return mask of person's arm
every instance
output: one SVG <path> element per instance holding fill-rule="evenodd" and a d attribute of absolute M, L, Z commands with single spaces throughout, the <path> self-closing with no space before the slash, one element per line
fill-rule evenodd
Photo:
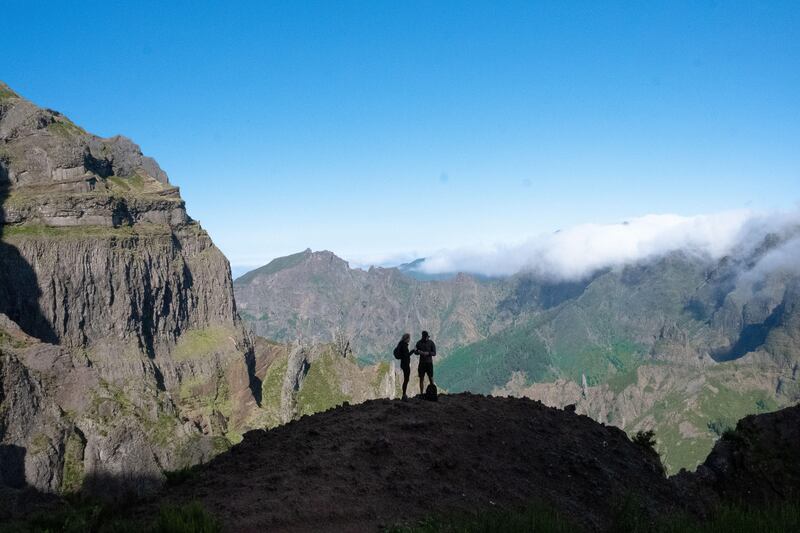
<path fill-rule="evenodd" d="M 431 342 L 431 348 L 432 348 L 431 352 L 429 352 L 431 356 L 436 356 L 436 346 L 434 342 L 432 340 Z"/>

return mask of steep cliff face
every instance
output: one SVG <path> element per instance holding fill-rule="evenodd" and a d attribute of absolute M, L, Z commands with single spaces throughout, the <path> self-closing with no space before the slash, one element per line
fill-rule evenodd
<path fill-rule="evenodd" d="M 104 139 L 88 134 L 59 113 L 34 106 L 0 83 L 0 335 L 0 446 L 0 478 L 5 484 L 28 484 L 49 491 L 72 490 L 97 482 L 106 487 L 116 481 L 143 489 L 160 480 L 163 471 L 198 462 L 237 441 L 258 408 L 253 347 L 237 316 L 229 265 L 203 229 L 186 214 L 185 204 L 160 167 L 123 136 Z"/>

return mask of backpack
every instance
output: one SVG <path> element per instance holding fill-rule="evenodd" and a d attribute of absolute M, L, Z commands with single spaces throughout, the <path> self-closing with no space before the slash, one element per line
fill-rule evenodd
<path fill-rule="evenodd" d="M 430 383 L 427 387 L 425 393 L 425 399 L 431 401 L 438 401 L 438 390 L 435 384 Z"/>
<path fill-rule="evenodd" d="M 401 357 L 400 344 L 398 343 L 399 344 L 395 347 L 393 352 L 394 358 L 399 360 L 403 357 Z"/>

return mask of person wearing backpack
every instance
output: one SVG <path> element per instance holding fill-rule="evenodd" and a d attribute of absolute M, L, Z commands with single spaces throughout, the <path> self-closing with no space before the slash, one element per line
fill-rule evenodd
<path fill-rule="evenodd" d="M 429 380 L 429 387 L 432 391 L 436 391 L 436 387 L 433 378 L 433 358 L 436 354 L 436 346 L 432 339 L 430 339 L 428 331 L 422 331 L 421 338 L 416 344 L 415 353 L 419 354 L 419 359 L 418 374 L 420 382 L 420 395 L 423 395 L 424 378 L 427 373 Z"/>
<path fill-rule="evenodd" d="M 411 337 L 409 333 L 405 333 L 397 345 L 394 350 L 394 358 L 400 360 L 400 366 L 403 372 L 402 397 L 402 401 L 407 401 L 407 387 L 410 375 L 410 357 L 414 351 L 409 351 L 409 345 Z"/>

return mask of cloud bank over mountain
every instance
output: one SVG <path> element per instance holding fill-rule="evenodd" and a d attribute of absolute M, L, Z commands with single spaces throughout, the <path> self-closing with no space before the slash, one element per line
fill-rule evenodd
<path fill-rule="evenodd" d="M 547 279 L 560 280 L 580 279 L 602 268 L 622 266 L 659 257 L 677 251 L 715 260 L 734 252 L 746 253 L 761 244 L 769 233 L 787 236 L 800 225 L 800 210 L 790 213 L 761 213 L 748 210 L 737 210 L 712 214 L 685 216 L 670 214 L 647 215 L 616 224 L 584 224 L 550 234 L 540 235 L 514 245 L 499 244 L 440 251 L 427 257 L 419 270 L 430 274 L 459 271 L 492 276 L 507 276 L 523 271 L 531 271 Z M 785 268 L 796 265 L 800 256 L 800 240 L 789 238 L 782 245 L 768 254 L 757 266 L 761 269 Z"/>

